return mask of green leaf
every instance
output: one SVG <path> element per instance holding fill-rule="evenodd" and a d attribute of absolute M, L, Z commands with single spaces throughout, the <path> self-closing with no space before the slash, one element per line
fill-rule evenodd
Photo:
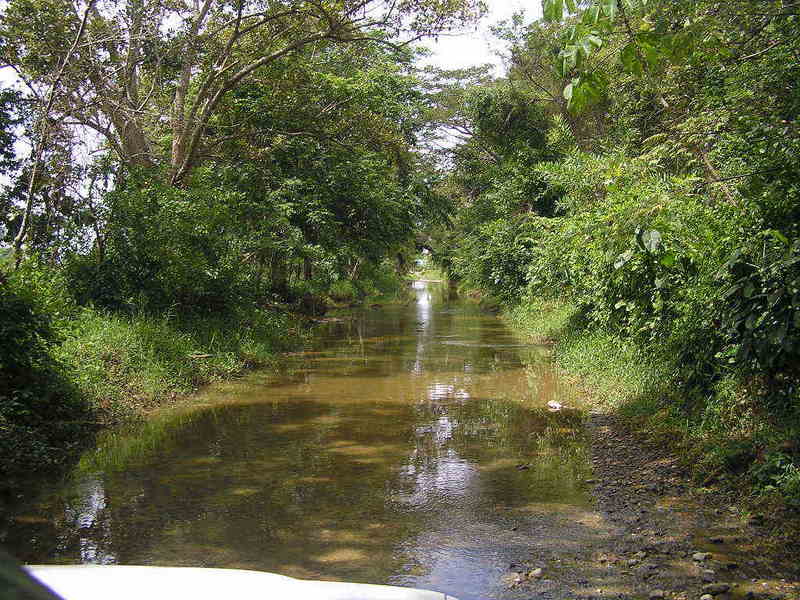
<path fill-rule="evenodd" d="M 543 0 L 543 15 L 546 21 L 557 22 L 562 20 L 564 9 L 564 0 Z"/>
<path fill-rule="evenodd" d="M 620 54 L 620 58 L 624 69 L 628 72 L 639 77 L 643 72 L 643 67 L 637 53 L 635 44 L 632 41 L 623 48 Z"/>
<path fill-rule="evenodd" d="M 771 331 L 769 336 L 770 340 L 773 344 L 782 344 L 786 337 L 788 329 L 788 322 L 782 322 L 779 326 Z"/>
<path fill-rule="evenodd" d="M 667 252 L 661 257 L 660 262 L 664 267 L 670 268 L 674 266 L 677 262 L 675 254 L 671 252 Z"/>
<path fill-rule="evenodd" d="M 566 6 L 568 10 L 570 13 L 574 13 L 577 11 L 577 7 L 576 0 L 566 0 Z"/>
<path fill-rule="evenodd" d="M 600 11 L 600 5 L 594 4 L 587 8 L 584 12 L 582 16 L 581 21 L 584 25 L 595 25 L 599 20 L 601 12 Z"/>
<path fill-rule="evenodd" d="M 589 34 L 586 38 L 593 47 L 598 49 L 602 47 L 604 41 L 598 35 L 594 34 Z"/>
<path fill-rule="evenodd" d="M 577 58 L 578 50 L 576 46 L 568 45 L 563 49 L 561 53 L 563 67 L 563 75 L 565 75 L 577 66 Z"/>
<path fill-rule="evenodd" d="M 783 235 L 780 231 L 776 230 L 772 229 L 774 230 L 769 230 L 769 233 L 778 241 L 788 246 L 789 245 L 789 241 L 787 237 Z"/>
<path fill-rule="evenodd" d="M 615 18 L 617 10 L 617 0 L 601 0 L 600 5 L 604 14 L 611 20 L 613 21 Z"/>
<path fill-rule="evenodd" d="M 582 54 L 583 58 L 587 58 L 591 55 L 593 48 L 592 44 L 587 37 L 583 37 L 578 43 L 578 47 Z"/>

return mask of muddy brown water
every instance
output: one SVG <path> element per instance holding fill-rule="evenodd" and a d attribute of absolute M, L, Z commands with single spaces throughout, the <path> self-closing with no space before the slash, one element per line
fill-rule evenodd
<path fill-rule="evenodd" d="M 552 371 L 545 348 L 521 342 L 499 319 L 468 305 L 448 301 L 438 284 L 416 282 L 413 301 L 407 305 L 355 311 L 342 315 L 343 321 L 322 325 L 307 349 L 286 357 L 278 372 L 262 372 L 205 391 L 191 406 L 167 411 L 144 424 L 106 433 L 66 480 L 55 485 L 2 527 L 0 543 L 23 561 L 41 563 L 91 563 L 223 567 L 264 570 L 297 577 L 379 583 L 435 589 L 466 599 L 504 598 L 511 593 L 502 578 L 513 564 L 530 556 L 532 544 L 580 545 L 582 536 L 555 524 L 586 513 L 590 502 L 586 481 L 590 471 L 581 411 L 549 412 L 545 404 L 552 399 L 572 407 L 576 396 Z"/>

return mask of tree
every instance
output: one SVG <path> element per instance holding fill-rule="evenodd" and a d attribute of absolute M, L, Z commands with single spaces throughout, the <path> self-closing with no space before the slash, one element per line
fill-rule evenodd
<path fill-rule="evenodd" d="M 101 0 L 86 7 L 91 16 L 83 43 L 79 45 L 64 74 L 65 88 L 52 110 L 63 122 L 89 128 L 99 134 L 127 167 L 161 167 L 168 183 L 179 184 L 199 161 L 212 119 L 217 115 L 224 97 L 261 69 L 305 49 L 324 51 L 329 44 L 404 44 L 426 35 L 434 35 L 479 17 L 484 5 L 478 0 L 454 0 L 446 3 L 436 0 L 268 0 L 264 2 L 249 0 L 189 0 L 173 3 L 139 0 L 116 2 Z M 80 28 L 80 5 L 64 0 L 11 0 L 4 11 L 0 36 L 7 41 L 2 47 L 4 63 L 13 66 L 34 91 L 51 82 L 65 37 L 73 37 Z"/>

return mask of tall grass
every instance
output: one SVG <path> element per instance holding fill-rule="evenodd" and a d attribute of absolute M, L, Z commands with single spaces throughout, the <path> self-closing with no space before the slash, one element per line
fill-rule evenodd
<path fill-rule="evenodd" d="M 219 317 L 181 317 L 143 315 L 123 316 L 85 309 L 77 316 L 63 342 L 54 350 L 57 357 L 67 370 L 79 393 L 89 401 L 92 411 L 101 422 L 115 422 L 128 419 L 179 395 L 188 393 L 207 383 L 232 377 L 249 368 L 267 363 L 278 352 L 298 342 L 299 334 L 285 315 L 258 309 Z"/>

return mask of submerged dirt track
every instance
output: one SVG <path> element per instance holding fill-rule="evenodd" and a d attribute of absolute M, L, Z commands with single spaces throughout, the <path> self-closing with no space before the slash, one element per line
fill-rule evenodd
<path fill-rule="evenodd" d="M 708 527 L 704 512 L 684 507 L 678 500 L 685 492 L 674 464 L 629 439 L 608 417 L 587 415 L 575 390 L 556 376 L 544 347 L 525 343 L 508 331 L 500 320 L 444 298 L 439 286 L 417 284 L 415 301 L 408 306 L 355 311 L 323 327 L 309 348 L 286 358 L 279 373 L 261 373 L 208 391 L 191 405 L 126 431 L 111 432 L 81 462 L 68 481 L 49 487 L 35 504 L 20 510 L 0 528 L 0 544 L 24 561 L 42 563 L 106 563 L 258 569 L 297 577 L 401 585 L 439 590 L 469 600 L 604 598 L 646 598 L 663 589 L 666 598 L 700 598 L 704 578 L 730 584 L 737 594 L 754 570 L 766 572 L 740 558 L 735 569 L 716 547 L 705 561 L 693 561 L 695 527 Z M 793 590 L 775 577 L 767 590 L 793 599 Z M 554 400 L 566 408 L 552 413 L 546 405 Z"/>

